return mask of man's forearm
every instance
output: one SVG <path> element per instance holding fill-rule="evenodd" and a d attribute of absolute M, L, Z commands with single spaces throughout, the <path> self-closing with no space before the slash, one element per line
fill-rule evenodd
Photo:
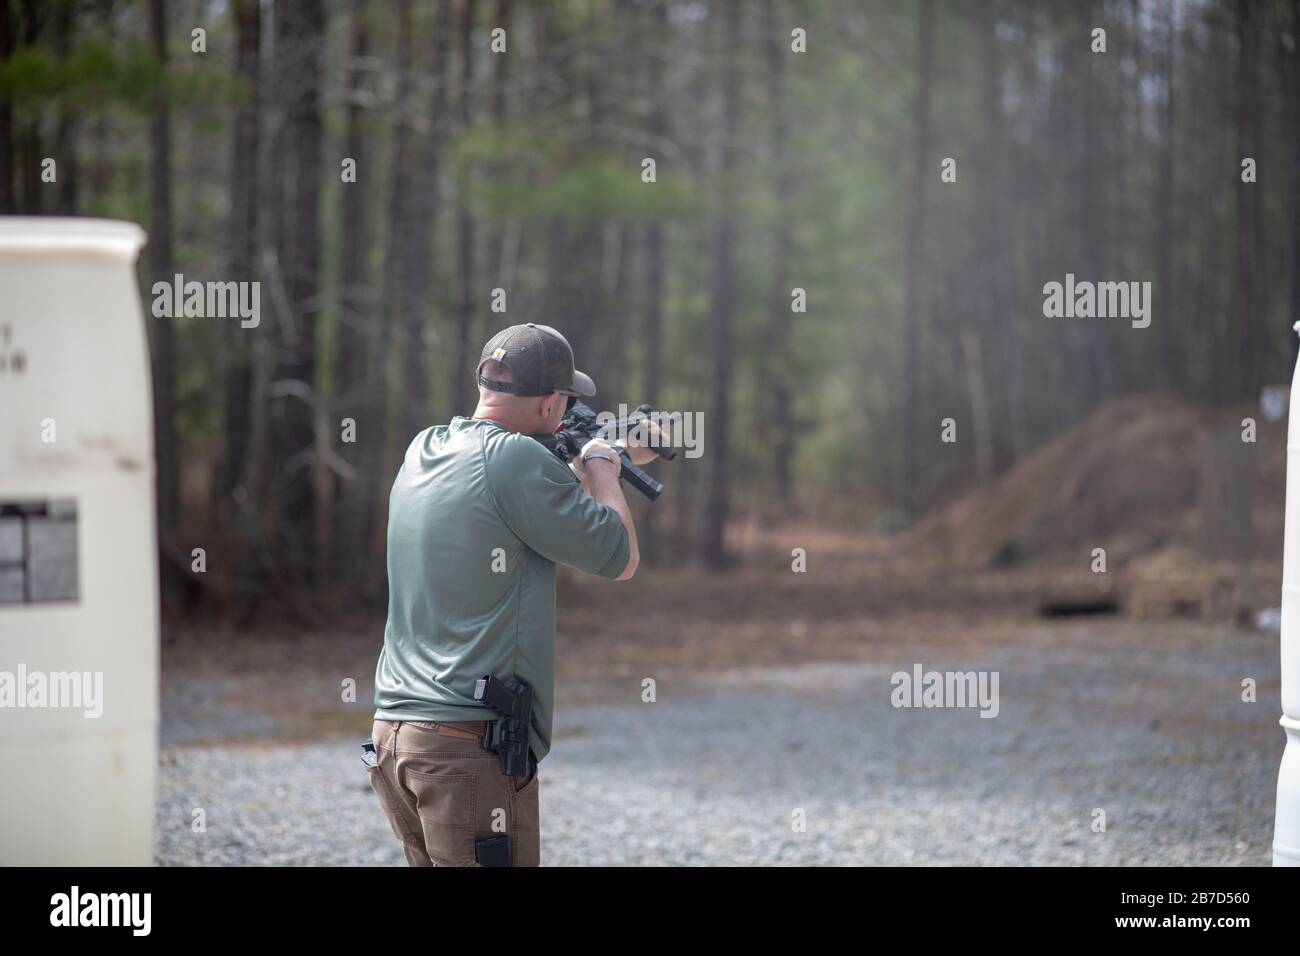
<path fill-rule="evenodd" d="M 639 562 L 639 551 L 635 526 L 619 481 L 619 469 L 599 465 L 595 467 L 586 466 L 583 484 L 589 495 L 599 502 L 613 508 L 619 516 L 627 532 L 629 544 L 629 561 L 623 574 L 634 571 Z"/>

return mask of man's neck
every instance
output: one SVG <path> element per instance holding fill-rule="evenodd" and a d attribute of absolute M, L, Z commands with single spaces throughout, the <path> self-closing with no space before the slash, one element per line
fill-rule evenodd
<path fill-rule="evenodd" d="M 479 405 L 471 416 L 472 419 L 493 421 L 509 431 L 520 433 L 524 431 L 518 425 L 504 416 L 499 410 Z"/>

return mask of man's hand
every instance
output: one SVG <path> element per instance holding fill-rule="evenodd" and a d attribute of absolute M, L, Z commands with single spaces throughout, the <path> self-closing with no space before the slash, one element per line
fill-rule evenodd
<path fill-rule="evenodd" d="M 618 461 L 618 453 L 620 449 L 625 449 L 633 463 L 639 466 L 645 466 L 659 457 L 654 448 L 666 442 L 665 435 L 659 424 L 645 417 L 629 430 L 627 441 L 608 442 L 595 437 L 582 447 L 580 457 L 584 456 L 590 451 L 600 455 L 606 454 Z M 580 462 L 574 469 L 581 479 L 583 475 Z"/>
<path fill-rule="evenodd" d="M 639 420 L 628 432 L 628 439 L 625 446 L 634 464 L 643 466 L 655 460 L 659 457 L 654 448 L 668 444 L 660 424 L 647 417 Z"/>
<path fill-rule="evenodd" d="M 615 444 L 599 438 L 593 438 L 582 447 L 579 457 L 580 461 L 580 467 L 587 467 L 588 458 L 595 463 L 590 466 L 593 471 L 602 468 L 612 467 L 613 473 L 617 476 L 621 470 L 620 448 Z M 606 460 L 613 464 L 606 464 Z"/>
<path fill-rule="evenodd" d="M 581 483 L 584 491 L 589 495 L 594 496 L 591 475 L 601 471 L 600 480 L 612 477 L 616 483 L 621 473 L 621 461 L 618 454 L 618 448 L 612 444 L 601 439 L 592 439 L 583 446 L 578 455 L 569 462 L 569 466 Z M 599 460 L 593 460 L 590 468 L 580 459 L 589 452 L 605 458 L 613 459 L 614 464 Z M 603 472 L 608 469 L 608 475 Z"/>

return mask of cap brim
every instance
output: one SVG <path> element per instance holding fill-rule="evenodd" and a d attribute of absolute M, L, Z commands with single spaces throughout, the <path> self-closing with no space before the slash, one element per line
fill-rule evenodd
<path fill-rule="evenodd" d="M 573 376 L 573 389 L 578 395 L 586 397 L 594 396 L 596 393 L 596 388 L 592 379 L 583 372 L 575 370 Z"/>

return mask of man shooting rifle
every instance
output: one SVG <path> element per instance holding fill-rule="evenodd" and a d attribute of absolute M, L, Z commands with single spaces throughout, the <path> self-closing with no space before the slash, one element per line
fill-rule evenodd
<path fill-rule="evenodd" d="M 625 447 L 590 437 L 566 463 L 530 436 L 555 434 L 576 398 L 596 394 L 592 378 L 575 369 L 570 343 L 554 328 L 530 323 L 506 328 L 486 343 L 478 367 L 479 401 L 473 415 L 424 429 L 410 443 L 390 495 L 387 541 L 389 613 L 375 677 L 375 722 L 363 758 L 374 789 L 410 866 L 540 865 L 537 766 L 550 749 L 554 695 L 557 563 L 615 581 L 631 580 L 639 563 L 636 530 L 619 482 L 626 458 L 638 467 L 656 458 L 656 452 L 632 440 Z"/>

